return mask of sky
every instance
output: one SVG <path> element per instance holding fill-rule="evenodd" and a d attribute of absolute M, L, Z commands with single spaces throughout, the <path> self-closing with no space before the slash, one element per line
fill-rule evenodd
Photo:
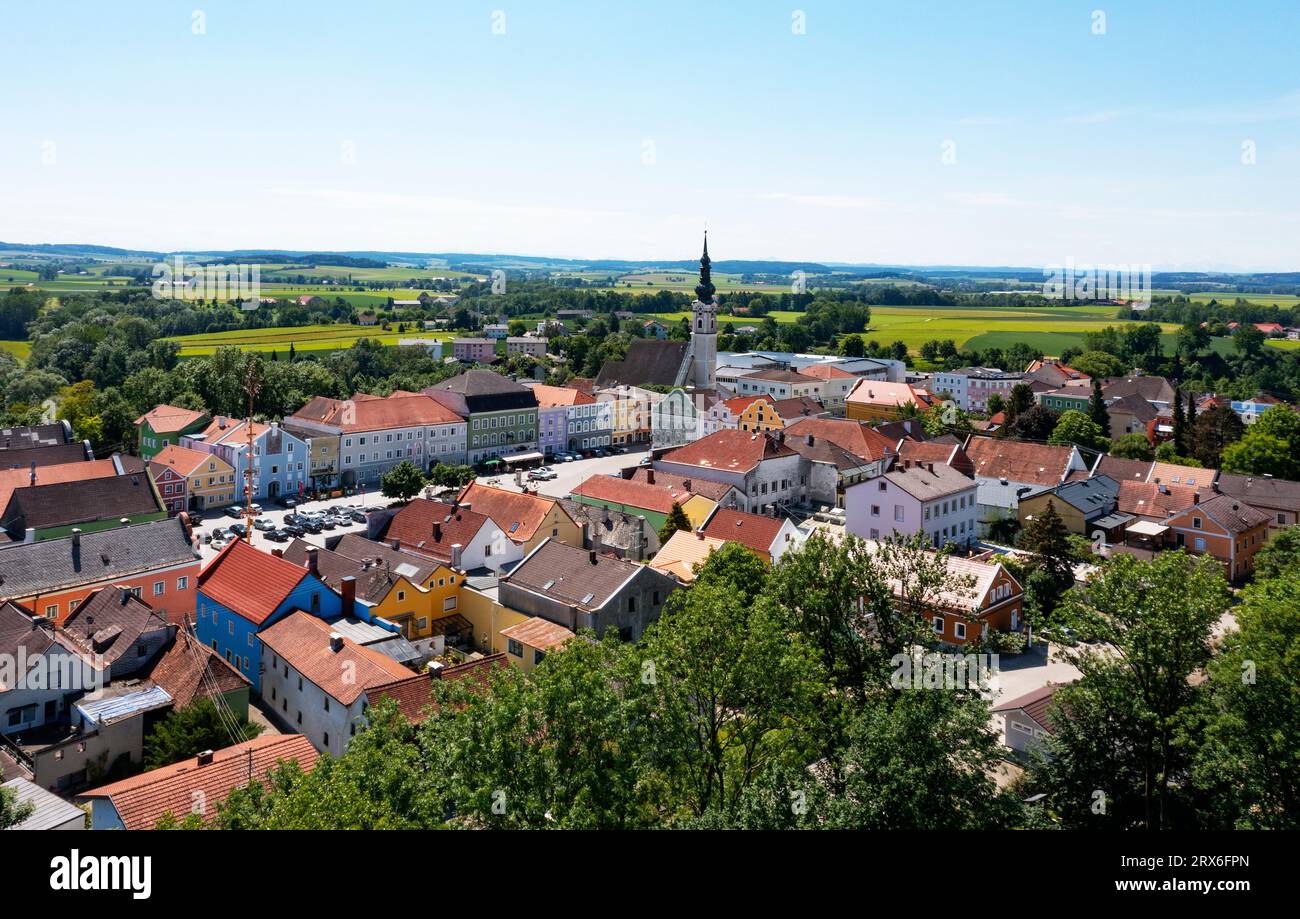
<path fill-rule="evenodd" d="M 159 250 L 261 248 L 505 253 L 575 258 L 690 259 L 706 226 L 713 258 L 925 265 L 1125 264 L 1167 270 L 1300 270 L 1300 73 L 1295 57 L 1300 1 L 908 0 L 786 0 L 462 0 L 95 2 L 10 3 L 0 30 L 0 241 L 95 244 Z"/>

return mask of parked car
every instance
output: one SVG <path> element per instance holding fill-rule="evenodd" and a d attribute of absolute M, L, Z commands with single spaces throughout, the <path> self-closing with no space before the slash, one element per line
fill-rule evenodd
<path fill-rule="evenodd" d="M 229 538 L 229 533 L 227 529 L 220 527 L 216 527 L 211 531 L 208 542 L 215 543 L 220 540 L 225 540 Z"/>
<path fill-rule="evenodd" d="M 228 543 L 225 539 L 213 539 L 210 544 L 213 549 L 218 552 L 225 548 Z"/>
<path fill-rule="evenodd" d="M 288 542 L 291 536 L 283 529 L 273 529 L 265 533 L 265 538 L 274 542 Z"/>
<path fill-rule="evenodd" d="M 337 523 L 333 516 L 327 515 L 314 522 L 322 529 L 329 531 L 336 529 Z"/>
<path fill-rule="evenodd" d="M 243 523 L 234 523 L 229 528 L 229 532 L 238 538 L 242 539 L 248 534 L 248 527 Z"/>
<path fill-rule="evenodd" d="M 254 528 L 260 531 L 267 532 L 273 531 L 275 529 L 275 525 L 269 518 L 263 517 L 255 519 L 253 524 Z"/>
<path fill-rule="evenodd" d="M 244 516 L 244 509 L 238 506 L 232 505 L 232 506 L 225 508 L 223 512 L 225 516 L 234 519 L 238 519 Z"/>
<path fill-rule="evenodd" d="M 364 523 L 367 521 L 367 516 L 365 512 L 359 508 L 355 508 L 350 511 L 350 516 L 353 522 Z"/>
<path fill-rule="evenodd" d="M 302 527 L 296 524 L 286 523 L 280 528 L 280 532 L 284 533 L 293 538 L 301 538 L 306 534 L 306 530 Z"/>
<path fill-rule="evenodd" d="M 297 498 L 292 496 L 284 496 L 279 498 L 277 502 L 280 506 L 287 508 L 293 508 L 298 506 L 299 502 Z"/>
<path fill-rule="evenodd" d="M 308 533 L 317 534 L 321 533 L 323 528 L 320 522 L 313 520 L 303 520 L 298 525 Z"/>

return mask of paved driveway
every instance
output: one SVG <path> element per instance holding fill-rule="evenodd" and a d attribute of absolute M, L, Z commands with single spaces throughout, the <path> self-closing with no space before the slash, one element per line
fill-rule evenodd
<path fill-rule="evenodd" d="M 992 686 L 991 702 L 995 705 L 1022 696 L 1051 682 L 1059 684 L 1073 681 L 1079 678 L 1080 672 L 1071 664 L 1062 659 L 1056 647 L 1036 644 L 1033 650 L 1015 657 L 999 656 L 999 672 Z"/>
<path fill-rule="evenodd" d="M 301 506 L 306 510 L 319 511 L 331 506 L 386 507 L 390 502 L 375 490 L 364 495 L 306 502 Z M 348 532 L 366 533 L 366 524 L 355 522 L 316 534 L 307 533 L 303 538 L 308 542 L 323 548 L 327 537 Z M 202 535 L 210 533 L 216 528 L 227 528 L 237 520 L 216 511 L 208 511 L 207 519 L 195 525 L 196 532 Z M 260 517 L 270 519 L 278 528 L 283 522 L 283 517 L 293 511 L 270 502 L 260 502 L 262 510 Z M 288 542 L 277 542 L 267 539 L 261 531 L 253 530 L 253 545 L 267 552 L 275 548 L 287 546 Z M 217 554 L 206 542 L 201 548 L 203 562 L 208 561 Z"/>

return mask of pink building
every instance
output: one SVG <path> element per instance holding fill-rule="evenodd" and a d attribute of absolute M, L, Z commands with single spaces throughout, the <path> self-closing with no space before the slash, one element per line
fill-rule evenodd
<path fill-rule="evenodd" d="M 496 356 L 496 340 L 489 338 L 458 338 L 453 341 L 453 355 L 458 361 L 477 363 L 490 363 L 494 361 Z"/>
<path fill-rule="evenodd" d="M 937 548 L 949 543 L 970 544 L 976 537 L 977 505 L 977 485 L 974 479 L 944 464 L 902 462 L 885 474 L 848 487 L 845 494 L 846 530 L 864 539 L 878 540 L 888 538 L 896 534 L 906 536 L 924 532 L 929 542 Z"/>

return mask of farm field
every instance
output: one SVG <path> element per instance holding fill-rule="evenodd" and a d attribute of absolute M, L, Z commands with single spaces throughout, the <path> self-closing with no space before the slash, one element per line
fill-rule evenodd
<path fill-rule="evenodd" d="M 886 345 L 901 339 L 914 354 L 928 340 L 952 339 L 957 346 L 978 350 L 1007 347 L 1021 341 L 1031 344 L 1050 355 L 1058 355 L 1068 348 L 1084 346 L 1084 333 L 1099 331 L 1107 325 L 1122 325 L 1115 317 L 1116 307 L 1109 305 L 1088 305 L 1075 307 L 1029 309 L 1012 307 L 977 309 L 933 307 L 877 306 L 871 307 L 871 327 L 864 337 Z M 1169 352 L 1175 347 L 1178 325 L 1162 322 L 1164 348 Z M 759 325 L 763 320 L 749 317 L 721 316 L 718 321 L 725 325 Z M 779 323 L 796 321 L 800 313 L 789 311 L 772 311 L 769 315 Z M 1229 339 L 1216 339 L 1211 346 L 1221 353 L 1231 352 L 1233 346 Z M 650 314 L 663 321 L 677 322 L 687 313 Z M 1280 340 L 1268 344 L 1285 348 L 1300 347 L 1300 343 Z"/>
<path fill-rule="evenodd" d="M 386 345 L 397 345 L 400 339 L 448 340 L 456 336 L 452 333 L 433 333 L 413 330 L 406 333 L 388 332 L 378 328 L 341 324 L 297 327 L 238 330 L 217 333 L 180 336 L 170 339 L 181 344 L 181 358 L 212 355 L 219 347 L 235 346 L 248 351 L 268 352 L 275 351 L 287 352 L 291 343 L 298 352 L 307 351 L 320 352 L 346 349 L 362 337 L 377 340 Z"/>
<path fill-rule="evenodd" d="M 31 350 L 31 346 L 30 342 L 22 340 L 0 340 L 0 351 L 8 352 L 16 357 L 20 362 L 25 361 Z"/>

